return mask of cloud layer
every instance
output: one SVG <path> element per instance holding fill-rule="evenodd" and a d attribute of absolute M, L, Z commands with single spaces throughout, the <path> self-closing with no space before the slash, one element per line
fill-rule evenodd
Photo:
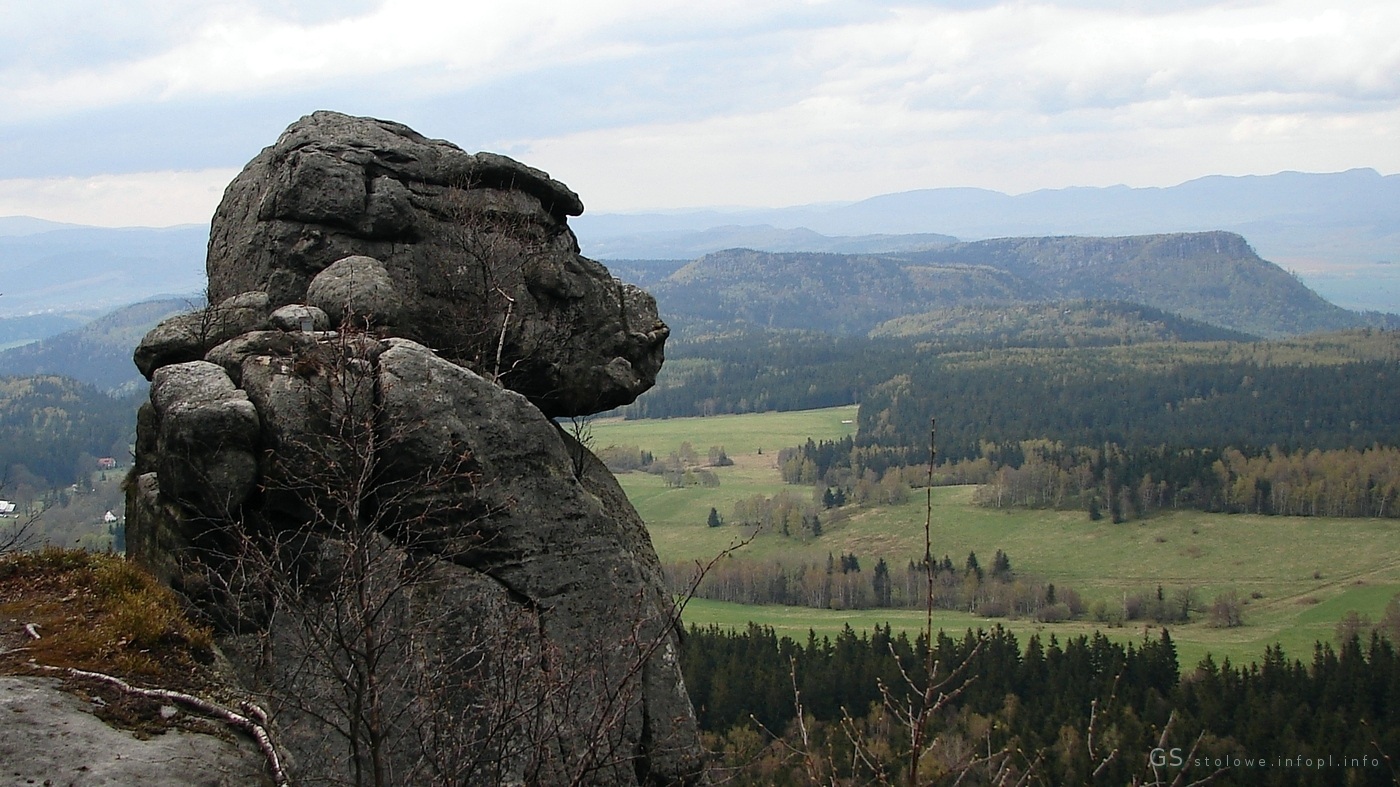
<path fill-rule="evenodd" d="M 228 176 L 295 118 L 319 107 L 392 118 L 469 148 L 505 151 L 568 182 L 594 211 L 732 204 L 776 205 L 847 199 L 922 187 L 973 185 L 1013 192 L 1076 185 L 1168 185 L 1202 175 L 1338 170 L 1359 166 L 1400 169 L 1400 3 L 1360 0 L 1329 9 L 1309 0 L 1157 4 L 1137 1 L 865 3 L 783 0 L 767 3 L 613 0 L 500 4 L 399 0 L 376 2 L 129 2 L 118 6 L 0 0 L 6 24 L 0 43 L 0 210 L 70 220 L 166 224 L 207 219 L 212 203 L 152 198 L 143 219 L 132 222 L 131 189 L 182 187 L 216 195 Z M 121 217 L 95 197 L 56 214 L 63 192 L 97 194 L 102 184 L 129 203 Z"/>

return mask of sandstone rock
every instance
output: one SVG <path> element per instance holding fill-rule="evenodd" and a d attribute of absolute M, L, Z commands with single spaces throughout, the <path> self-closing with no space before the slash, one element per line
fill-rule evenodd
<path fill-rule="evenodd" d="M 404 308 L 388 334 L 413 339 L 528 396 L 549 416 L 585 415 L 629 403 L 654 383 L 668 332 L 648 294 L 612 278 L 603 266 L 582 256 L 565 218 L 583 211 L 577 195 L 543 173 L 497 154 L 468 154 L 450 143 L 428 139 L 399 124 L 319 111 L 297 122 L 246 167 L 229 187 L 213 221 L 207 265 L 211 298 L 220 299 L 250 291 L 267 291 L 271 308 L 308 302 L 312 279 L 343 258 L 361 255 L 380 260 Z M 337 295 L 331 307 L 317 303 L 334 317 L 345 300 Z"/>
<path fill-rule="evenodd" d="M 0 677 L 0 714 L 4 724 L 0 736 L 0 770 L 7 783 L 87 786 L 140 784 L 146 787 L 253 787 L 272 784 L 264 758 L 250 740 L 232 740 L 175 729 L 158 736 L 141 738 L 109 726 L 93 716 L 90 705 L 59 689 L 55 679 Z"/>
<path fill-rule="evenodd" d="M 400 320 L 403 305 L 383 264 L 371 257 L 356 255 L 336 261 L 314 277 L 308 287 L 305 301 L 325 312 L 332 324 L 336 325 L 351 322 L 360 327 L 379 326 L 392 326 Z"/>
<path fill-rule="evenodd" d="M 205 360 L 220 366 L 233 382 L 240 385 L 245 361 L 253 357 L 290 359 L 300 351 L 305 352 L 316 346 L 315 338 L 309 334 L 279 330 L 267 330 L 244 333 L 218 345 L 206 353 Z"/>
<path fill-rule="evenodd" d="M 138 349 L 138 362 L 152 380 L 151 401 L 138 413 L 136 472 L 127 500 L 129 554 L 191 600 L 217 628 L 248 680 L 266 691 L 296 772 L 331 783 L 349 782 L 354 768 L 374 767 L 389 783 L 426 784 L 440 768 L 469 783 L 701 784 L 706 780 L 696 726 L 678 663 L 677 623 L 646 528 L 605 466 L 550 419 L 629 403 L 655 381 L 668 331 L 651 298 L 580 255 L 565 218 L 582 210 L 576 196 L 544 174 L 494 154 L 470 154 L 392 123 L 319 112 L 295 124 L 231 184 L 214 221 L 208 267 L 220 328 L 211 331 L 209 314 L 163 323 Z M 384 737 L 350 746 L 342 731 L 367 729 L 353 709 L 373 706 L 375 715 L 400 720 Z"/>
<path fill-rule="evenodd" d="M 159 419 L 157 472 L 162 493 L 204 516 L 216 519 L 231 519 L 253 488 L 258 478 L 256 457 L 260 428 L 258 412 L 243 391 L 238 390 L 221 367 L 204 360 L 157 368 L 152 384 L 151 399 Z"/>
<path fill-rule="evenodd" d="M 134 360 L 141 373 L 149 380 L 159 366 L 202 359 L 209 349 L 245 332 L 267 327 L 268 299 L 265 292 L 243 292 L 229 297 L 208 308 L 166 319 L 146 334 L 135 351 Z"/>
<path fill-rule="evenodd" d="M 328 316 L 323 310 L 316 307 L 302 304 L 291 304 L 277 308 L 270 316 L 270 321 L 275 328 L 285 331 L 323 331 L 330 329 L 330 321 Z"/>

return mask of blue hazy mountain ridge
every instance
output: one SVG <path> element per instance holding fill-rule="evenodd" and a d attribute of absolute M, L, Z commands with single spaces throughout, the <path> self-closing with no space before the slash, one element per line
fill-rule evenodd
<path fill-rule="evenodd" d="M 848 253 L 868 253 L 916 251 L 948 245 L 957 241 L 956 237 L 935 233 L 877 234 L 850 236 L 827 236 L 805 228 L 783 229 L 767 225 L 725 225 L 697 231 L 668 230 L 600 240 L 590 247 L 591 254 L 600 259 L 693 259 L 714 251 L 733 248 L 749 248 L 777 252 L 794 251 Z"/>
<path fill-rule="evenodd" d="M 25 216 L 0 216 L 0 237 L 30 235 L 62 229 L 76 229 L 83 228 L 83 225 L 72 224 L 41 219 Z"/>
<path fill-rule="evenodd" d="M 1035 191 L 1015 196 L 979 188 L 936 188 L 880 195 L 856 202 L 768 209 L 697 210 L 656 213 L 585 214 L 570 221 L 587 252 L 592 244 L 606 239 L 647 232 L 697 231 L 725 225 L 770 225 L 777 228 L 803 228 L 825 235 L 940 233 L 966 240 L 1016 236 L 1071 235 L 1129 235 L 1203 231 L 1244 226 L 1311 226 L 1318 232 L 1338 223 L 1369 229 L 1373 237 L 1394 239 L 1400 232 L 1400 175 L 1383 176 L 1371 169 L 1322 174 L 1287 172 L 1266 176 L 1208 176 L 1170 187 L 1078 187 Z M 1260 238 L 1250 238 L 1259 247 Z"/>
<path fill-rule="evenodd" d="M 1037 191 L 1014 196 L 984 189 L 966 188 L 929 189 L 882 195 L 856 202 L 771 209 L 740 209 L 592 215 L 587 213 L 571 221 L 585 253 L 600 259 L 677 259 L 739 246 L 765 251 L 831 251 L 870 252 L 895 249 L 840 249 L 816 245 L 805 248 L 759 243 L 726 243 L 724 237 L 708 238 L 700 233 L 725 225 L 765 226 L 773 230 L 800 228 L 817 237 L 943 233 L 966 241 L 996 238 L 1058 236 L 1116 236 L 1225 230 L 1245 236 L 1261 257 L 1296 273 L 1321 294 L 1348 308 L 1400 312 L 1400 175 L 1381 175 L 1369 168 L 1322 174 L 1287 172 L 1266 176 L 1209 176 L 1166 188 L 1084 187 Z"/>
<path fill-rule="evenodd" d="M 889 319 L 973 303 L 992 310 L 1008 304 L 1083 299 L 1139 303 L 1190 319 L 1258 336 L 1273 337 L 1368 326 L 1392 327 L 1398 320 L 1349 311 L 1328 302 L 1278 266 L 1260 258 L 1243 238 L 1227 231 L 1105 238 L 1067 237 L 1010 238 L 954 244 L 924 251 L 873 255 L 728 250 L 705 255 L 648 286 L 669 319 L 679 324 L 742 324 L 754 327 L 821 331 L 847 335 L 865 334 Z"/>
<path fill-rule="evenodd" d="M 1068 188 L 1012 196 L 989 190 L 965 188 L 931 189 L 883 195 L 852 203 L 808 205 L 768 210 L 720 209 L 642 214 L 585 214 L 570 220 L 585 254 L 604 260 L 692 260 L 711 252 L 742 246 L 762 251 L 873 254 L 942 248 L 954 240 L 1075 235 L 1102 236 L 1229 230 L 1245 237 L 1261 257 L 1292 271 L 1321 295 L 1348 308 L 1400 312 L 1400 176 L 1360 169 L 1328 174 L 1284 173 L 1267 176 L 1210 176 L 1167 188 Z M 50 319 L 14 325 L 3 318 L 60 313 L 86 320 L 122 305 L 166 295 L 192 296 L 203 289 L 207 226 L 191 225 L 161 229 L 79 227 L 25 217 L 0 217 L 0 318 L 5 324 L 3 346 L 44 338 L 72 326 Z"/>
<path fill-rule="evenodd" d="M 197 224 L 158 229 L 74 227 L 51 229 L 24 217 L 6 217 L 1 225 L 0 236 L 0 318 L 55 312 L 89 312 L 90 316 L 163 294 L 188 296 L 202 291 L 205 281 L 204 260 L 209 228 Z M 24 227 L 39 228 L 38 232 L 19 233 Z"/>

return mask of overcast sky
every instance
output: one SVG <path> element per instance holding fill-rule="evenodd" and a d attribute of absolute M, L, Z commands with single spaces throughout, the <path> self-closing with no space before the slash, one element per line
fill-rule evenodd
<path fill-rule="evenodd" d="M 570 0 L 563 2 L 439 0 L 0 0 L 0 213 L 113 226 L 206 222 L 235 172 L 296 118 L 320 108 L 393 119 L 471 150 L 499 151 L 547 171 L 576 190 L 593 213 L 710 206 L 777 206 L 848 200 L 922 187 L 977 186 L 1012 193 L 1080 185 L 1170 186 L 1203 175 L 1374 168 L 1386 174 L 1400 172 L 1400 4 L 1393 0 L 1079 1 L 1031 2 L 822 2 L 818 0 Z"/>

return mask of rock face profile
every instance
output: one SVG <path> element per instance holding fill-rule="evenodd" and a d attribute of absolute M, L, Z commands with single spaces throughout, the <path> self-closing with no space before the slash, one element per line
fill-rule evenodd
<path fill-rule="evenodd" d="M 393 335 L 414 340 L 479 373 L 500 376 L 508 388 L 523 393 L 549 417 L 578 415 L 610 409 L 632 400 L 654 382 L 668 330 L 657 317 L 652 297 L 611 277 L 602 265 L 582 257 L 565 217 L 583 212 L 578 196 L 542 172 L 493 153 L 468 154 L 451 144 L 426 138 L 400 124 L 318 111 L 290 127 L 275 144 L 259 154 L 229 186 L 212 225 L 207 266 L 211 303 L 253 292 L 265 292 L 273 308 L 321 296 L 345 306 L 338 289 L 350 285 L 382 291 L 389 286 L 397 296 L 382 303 L 385 313 L 355 315 L 388 327 Z M 371 281 L 341 261 L 358 256 L 380 261 L 384 270 Z M 313 279 L 331 276 L 308 293 Z"/>
<path fill-rule="evenodd" d="M 697 784 L 706 781 L 695 721 L 677 661 L 677 620 L 646 530 L 606 467 L 552 418 L 595 413 L 630 401 L 653 384 L 668 332 L 651 297 L 581 255 L 565 219 L 583 210 L 577 196 L 546 174 L 494 154 L 471 154 L 391 122 L 318 112 L 294 124 L 231 183 L 213 220 L 207 265 L 210 306 L 166 321 L 147 334 L 134 356 L 152 391 L 139 415 L 137 456 L 126 499 L 129 554 L 187 597 L 213 623 L 249 690 L 266 697 L 292 772 L 304 781 L 364 784 Z"/>

